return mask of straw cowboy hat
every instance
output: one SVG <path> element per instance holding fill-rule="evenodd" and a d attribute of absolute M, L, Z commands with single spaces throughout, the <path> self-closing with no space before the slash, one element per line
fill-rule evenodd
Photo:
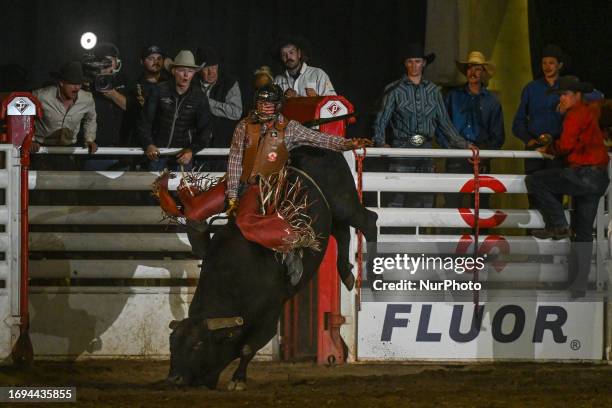
<path fill-rule="evenodd" d="M 181 50 L 176 56 L 173 60 L 167 57 L 164 63 L 164 67 L 169 71 L 174 67 L 183 67 L 192 68 L 198 70 L 202 68 L 206 64 L 198 65 L 196 64 L 194 55 L 191 51 L 187 50 Z"/>
<path fill-rule="evenodd" d="M 482 53 L 478 51 L 473 51 L 468 54 L 468 57 L 466 61 L 455 61 L 458 70 L 462 73 L 467 76 L 466 73 L 469 65 L 481 65 L 490 78 L 494 75 L 495 67 L 493 63 L 489 61 L 487 61 Z"/>

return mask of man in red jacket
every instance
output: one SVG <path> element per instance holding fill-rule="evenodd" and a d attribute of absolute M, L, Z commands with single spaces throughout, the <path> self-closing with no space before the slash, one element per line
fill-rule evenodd
<path fill-rule="evenodd" d="M 539 171 L 527 176 L 525 180 L 529 194 L 533 195 L 534 200 L 544 219 L 546 228 L 541 230 L 534 230 L 532 234 L 539 239 L 560 239 L 570 237 L 570 231 L 562 205 L 554 196 L 564 194 L 572 196 L 575 208 L 572 218 L 572 228 L 574 236 L 570 261 L 570 277 L 572 272 L 576 277 L 571 287 L 573 297 L 583 296 L 586 289 L 592 250 L 593 223 L 595 218 L 599 201 L 609 185 L 607 169 L 609 159 L 607 149 L 604 144 L 603 135 L 590 109 L 582 102 L 582 96 L 592 90 L 592 86 L 573 77 L 563 77 L 559 82 L 559 89 L 554 91 L 560 93 L 560 110 L 567 112 L 563 124 L 563 128 L 560 138 L 547 147 L 541 147 L 537 151 L 565 158 L 565 167 L 561 169 L 550 169 Z"/>

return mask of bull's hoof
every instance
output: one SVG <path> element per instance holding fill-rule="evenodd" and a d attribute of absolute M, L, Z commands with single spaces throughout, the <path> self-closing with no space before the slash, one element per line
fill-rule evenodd
<path fill-rule="evenodd" d="M 238 381 L 232 381 L 228 382 L 228 387 L 227 387 L 229 391 L 244 391 L 248 388 L 246 382 L 237 380 Z"/>

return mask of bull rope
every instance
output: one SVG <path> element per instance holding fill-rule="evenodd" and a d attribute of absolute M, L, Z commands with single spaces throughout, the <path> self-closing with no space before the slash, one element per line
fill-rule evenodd
<path fill-rule="evenodd" d="M 474 258 L 478 257 L 479 247 L 479 224 L 480 188 L 480 179 L 479 168 L 480 164 L 479 149 L 475 146 L 471 146 L 472 154 L 472 158 L 467 160 L 473 164 L 474 182 L 474 223 L 473 227 L 474 241 L 474 249 L 473 253 Z M 474 288 L 473 294 L 474 314 L 477 315 L 479 310 L 479 291 Z M 474 268 L 473 270 L 473 280 L 474 284 L 478 283 L 478 269 Z"/>
<path fill-rule="evenodd" d="M 357 263 L 358 267 L 357 270 L 356 293 L 356 298 L 357 310 L 361 311 L 361 293 L 363 270 L 363 234 L 360 229 L 357 232 Z M 367 152 L 365 147 L 363 147 L 363 154 L 359 154 L 356 150 L 352 150 L 356 160 L 357 168 L 357 190 L 360 203 L 363 203 L 363 162 L 366 156 Z"/>

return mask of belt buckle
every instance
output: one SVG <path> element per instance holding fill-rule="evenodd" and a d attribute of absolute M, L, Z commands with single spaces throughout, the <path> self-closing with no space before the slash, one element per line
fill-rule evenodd
<path fill-rule="evenodd" d="M 425 138 L 423 135 L 415 134 L 417 135 L 412 135 L 409 139 L 409 141 L 413 146 L 418 147 L 422 146 L 425 142 Z"/>

